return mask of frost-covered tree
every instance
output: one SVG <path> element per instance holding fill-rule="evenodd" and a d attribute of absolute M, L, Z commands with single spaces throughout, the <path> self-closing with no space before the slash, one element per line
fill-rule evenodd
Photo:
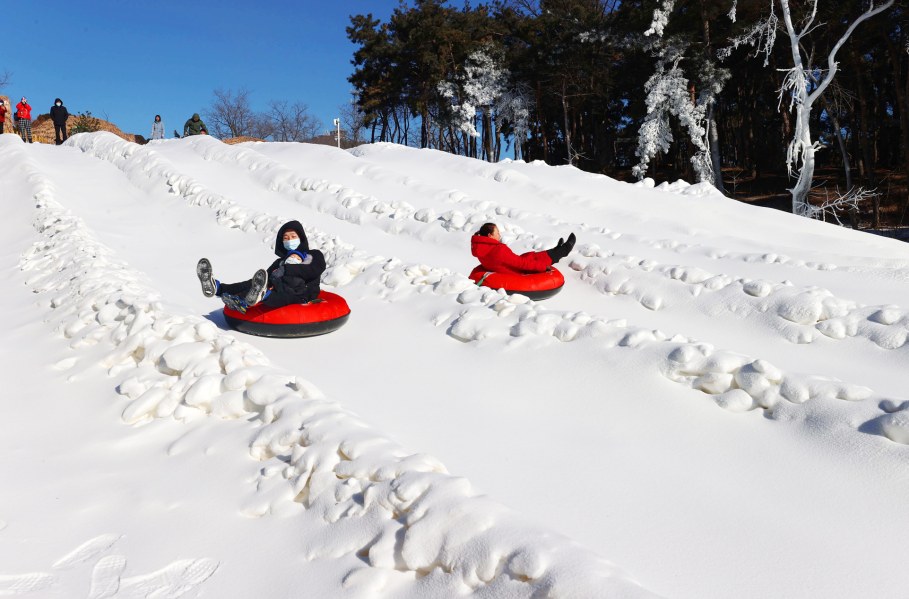
<path fill-rule="evenodd" d="M 697 85 L 689 80 L 680 65 L 686 59 L 685 54 L 691 44 L 678 37 L 664 37 L 676 0 L 664 0 L 654 11 L 650 27 L 643 35 L 655 37 L 651 47 L 657 54 L 655 73 L 645 83 L 647 113 L 639 130 L 637 154 L 641 162 L 633 168 L 633 173 L 642 180 L 651 160 L 660 152 L 667 153 L 673 140 L 669 116 L 675 116 L 688 133 L 689 140 L 696 150 L 691 161 L 698 180 L 711 182 L 719 189 L 723 189 L 720 156 L 716 142 L 717 134 L 713 118 L 716 99 L 729 76 L 729 71 L 719 68 L 710 60 L 701 59 L 696 63 L 699 68 Z M 699 89 L 696 97 L 692 97 L 692 87 Z M 709 142 L 714 139 L 714 148 Z"/>
<path fill-rule="evenodd" d="M 851 23 L 827 55 L 827 70 L 813 64 L 810 55 L 806 56 L 803 47 L 803 38 L 819 25 L 815 23 L 819 0 L 810 0 L 807 4 L 807 12 L 796 26 L 789 0 L 773 0 L 770 15 L 761 20 L 744 34 L 734 39 L 730 48 L 725 50 L 721 55 L 728 55 L 736 46 L 749 45 L 765 55 L 765 67 L 768 63 L 775 41 L 779 18 L 776 14 L 777 2 L 788 38 L 792 67 L 787 70 L 779 92 L 780 108 L 788 96 L 788 109 L 796 115 L 792 139 L 787 148 L 787 168 L 790 174 L 797 170 L 796 185 L 791 189 L 793 214 L 809 215 L 808 194 L 811 188 L 815 164 L 815 153 L 822 145 L 811 140 L 810 123 L 812 107 L 835 77 L 838 66 L 836 54 L 861 22 L 886 10 L 894 4 L 894 0 L 890 0 L 878 5 L 872 0 L 866 10 Z M 730 14 L 731 19 L 735 19 L 737 4 L 734 0 Z"/>
<path fill-rule="evenodd" d="M 509 126 L 514 144 L 514 156 L 516 160 L 523 158 L 523 147 L 528 137 L 530 126 L 530 111 L 532 104 L 530 90 L 524 85 L 518 85 L 505 91 L 503 95 L 499 97 L 496 103 L 496 113 L 500 121 Z"/>
<path fill-rule="evenodd" d="M 688 132 L 690 140 L 697 150 L 691 161 L 699 181 L 713 182 L 713 169 L 711 163 L 705 125 L 706 104 L 702 101 L 693 101 L 689 89 L 689 82 L 679 65 L 683 58 L 685 46 L 668 43 L 662 46 L 654 74 L 650 77 L 645 85 L 647 114 L 639 130 L 636 154 L 641 161 L 633 168 L 633 174 L 643 180 L 651 160 L 659 153 L 667 153 L 673 140 L 669 117 L 674 115 Z"/>
<path fill-rule="evenodd" d="M 483 156 L 490 161 L 497 160 L 493 142 L 498 136 L 497 127 L 507 122 L 513 131 L 516 148 L 526 140 L 530 113 L 528 95 L 522 88 L 510 85 L 510 71 L 503 66 L 502 54 L 488 43 L 470 54 L 454 80 L 439 82 L 437 87 L 440 94 L 451 102 L 451 114 L 456 126 L 469 137 L 478 138 L 482 136 Z"/>

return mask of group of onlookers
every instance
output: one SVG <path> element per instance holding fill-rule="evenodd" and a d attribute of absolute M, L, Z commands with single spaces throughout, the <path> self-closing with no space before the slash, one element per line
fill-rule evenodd
<path fill-rule="evenodd" d="M 24 95 L 12 113 L 13 124 L 24 142 L 33 143 L 31 128 L 32 122 L 31 112 L 32 108 Z M 50 109 L 50 115 L 54 125 L 56 146 L 62 144 L 68 137 L 66 124 L 70 115 L 60 98 L 56 98 L 54 104 Z M 184 137 L 208 133 L 207 127 L 197 112 L 185 122 L 183 136 Z M 151 140 L 165 139 L 164 124 L 160 115 L 155 115 L 152 129 Z M 10 112 L 2 98 L 0 98 L 0 134 L 5 133 L 7 116 Z"/>
<path fill-rule="evenodd" d="M 23 96 L 12 114 L 14 126 L 24 141 L 32 144 L 31 117 L 32 108 L 27 99 Z M 66 123 L 69 117 L 69 113 L 60 98 L 56 98 L 54 104 L 50 109 L 50 115 L 54 125 L 55 133 L 55 143 L 60 146 L 67 138 L 67 132 Z M 4 100 L 0 99 L 0 133 L 5 132 L 6 118 L 9 111 L 6 106 Z"/>
<path fill-rule="evenodd" d="M 191 118 L 184 123 L 183 137 L 198 135 L 203 134 L 208 134 L 207 127 L 200 117 L 199 113 L 194 113 Z M 160 115 L 155 115 L 152 128 L 151 140 L 160 140 L 165 138 L 165 131 L 163 122 Z M 179 135 L 175 130 L 175 136 L 179 137 Z"/>

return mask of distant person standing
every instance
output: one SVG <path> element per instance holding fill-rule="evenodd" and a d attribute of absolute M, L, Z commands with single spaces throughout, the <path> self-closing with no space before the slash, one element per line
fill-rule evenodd
<path fill-rule="evenodd" d="M 19 133 L 23 141 L 27 141 L 27 143 L 32 143 L 31 122 L 31 107 L 28 103 L 26 97 L 22 97 L 20 102 L 16 105 L 15 119 L 18 126 Z"/>
<path fill-rule="evenodd" d="M 6 108 L 4 100 L 0 98 L 0 134 L 5 133 L 5 120 L 7 112 L 7 108 Z"/>
<path fill-rule="evenodd" d="M 165 138 L 165 134 L 164 125 L 160 115 L 155 115 L 152 128 L 151 139 L 154 140 L 162 140 Z"/>
<path fill-rule="evenodd" d="M 69 117 L 69 113 L 63 104 L 61 98 L 56 98 L 54 104 L 49 111 L 54 125 L 55 135 L 55 145 L 61 145 L 67 138 L 67 132 L 66 123 Z"/>
<path fill-rule="evenodd" d="M 208 134 L 207 127 L 201 119 L 199 113 L 194 113 L 191 118 L 187 120 L 184 126 L 184 137 L 202 134 Z"/>

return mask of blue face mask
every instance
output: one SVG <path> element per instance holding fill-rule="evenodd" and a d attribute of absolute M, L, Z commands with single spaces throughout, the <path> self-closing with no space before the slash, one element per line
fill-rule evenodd
<path fill-rule="evenodd" d="M 284 240 L 283 242 L 283 246 L 286 250 L 291 251 L 296 250 L 300 245 L 300 239 L 296 239 Z"/>

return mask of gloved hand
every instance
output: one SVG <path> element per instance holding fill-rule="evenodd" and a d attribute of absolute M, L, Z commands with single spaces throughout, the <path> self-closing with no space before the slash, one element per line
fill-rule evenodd
<path fill-rule="evenodd" d="M 574 233 L 571 233 L 566 241 L 560 238 L 556 246 L 547 251 L 547 253 L 551 259 L 553 264 L 554 264 L 569 254 L 573 248 L 576 242 L 576 237 Z"/>

